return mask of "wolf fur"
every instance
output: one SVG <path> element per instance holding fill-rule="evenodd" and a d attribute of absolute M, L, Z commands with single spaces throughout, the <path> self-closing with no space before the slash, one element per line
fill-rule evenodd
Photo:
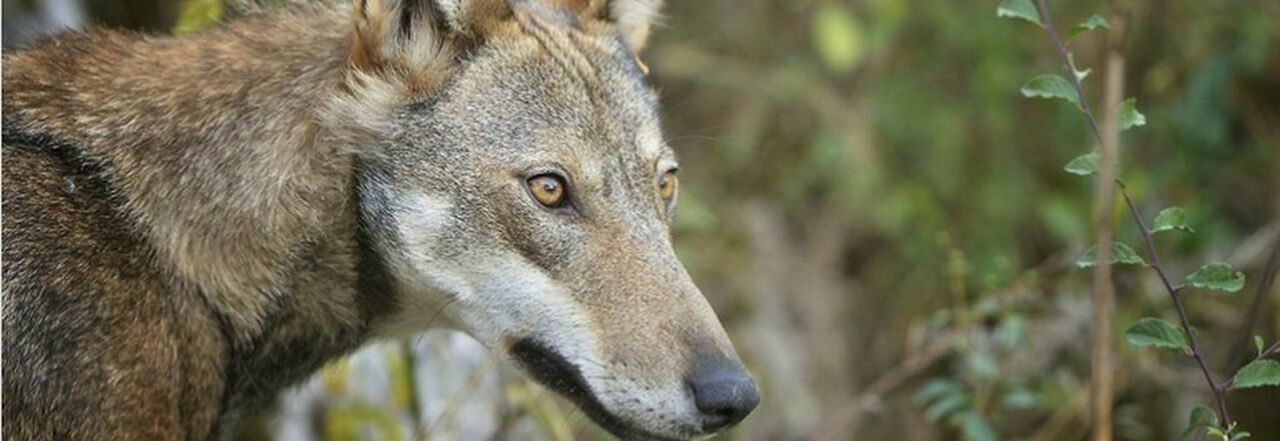
<path fill-rule="evenodd" d="M 655 97 L 643 83 L 636 59 L 658 7 L 656 0 L 356 0 L 353 5 L 316 5 L 259 13 L 188 38 L 159 37 L 103 30 L 67 34 L 3 56 L 3 414 L 5 439 L 216 439 L 234 436 L 237 422 L 263 408 L 284 388 L 371 339 L 398 336 L 432 326 L 458 327 L 518 362 L 538 380 L 576 400 L 597 421 L 626 439 L 680 439 L 704 434 L 684 381 L 696 360 L 714 358 L 742 369 L 718 321 L 673 255 L 668 230 L 675 203 L 657 199 L 654 181 L 675 162 L 658 129 Z M 543 211 L 515 189 L 527 174 L 551 170 L 568 175 L 576 213 Z"/>

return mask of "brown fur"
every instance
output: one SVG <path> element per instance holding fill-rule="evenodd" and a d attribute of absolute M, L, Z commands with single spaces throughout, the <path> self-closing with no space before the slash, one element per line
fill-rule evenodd
<path fill-rule="evenodd" d="M 311 119 L 341 84 L 346 54 L 337 43 L 346 38 L 345 23 L 331 13 L 308 10 L 287 17 L 257 17 L 185 41 L 101 31 L 66 36 L 4 57 L 5 405 L 6 435 L 18 439 L 204 439 L 237 400 L 262 404 L 254 385 L 278 387 L 305 374 L 307 365 L 292 373 L 268 372 L 264 355 L 301 337 L 331 342 L 314 350 L 337 355 L 355 346 L 362 334 L 362 313 L 354 291 L 355 244 L 350 235 L 349 205 L 351 162 Z M 307 284 L 336 287 L 318 291 L 315 303 L 292 299 L 287 294 Z M 41 311 L 33 304 L 54 298 L 67 307 Z M 317 363 L 325 357 L 310 355 L 298 360 Z M 23 382 L 39 374 L 49 382 Z"/>

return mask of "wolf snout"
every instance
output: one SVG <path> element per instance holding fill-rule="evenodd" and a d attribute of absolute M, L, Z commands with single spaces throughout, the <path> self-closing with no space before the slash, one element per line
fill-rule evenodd
<path fill-rule="evenodd" d="M 758 405 L 760 398 L 755 384 L 739 361 L 721 358 L 699 360 L 688 380 L 698 410 L 701 418 L 702 430 L 708 432 L 716 432 L 724 430 L 736 424 L 746 417 Z"/>

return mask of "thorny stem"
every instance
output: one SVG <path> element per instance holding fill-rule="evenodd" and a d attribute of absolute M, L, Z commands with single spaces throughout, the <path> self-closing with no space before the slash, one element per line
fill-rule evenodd
<path fill-rule="evenodd" d="M 1152 239 L 1152 234 L 1146 225 L 1132 200 L 1121 183 L 1120 190 L 1133 218 L 1141 232 L 1152 260 L 1151 267 L 1157 274 L 1171 297 L 1184 332 L 1188 337 L 1192 356 L 1199 366 L 1215 398 L 1218 408 L 1220 425 L 1225 429 L 1229 427 L 1230 419 L 1225 399 L 1225 393 L 1230 382 L 1219 384 L 1213 378 L 1185 312 L 1179 292 L 1180 287 L 1175 287 L 1170 281 L 1161 264 Z M 1070 68 L 1073 64 L 1065 44 L 1054 26 L 1046 0 L 1036 0 L 1045 32 L 1053 42 L 1063 62 Z M 1090 107 L 1079 78 L 1071 71 L 1070 76 L 1080 104 L 1079 109 L 1086 118 L 1097 142 L 1101 145 L 1103 141 L 1099 127 Z"/>
<path fill-rule="evenodd" d="M 1145 223 L 1122 183 L 1120 190 L 1132 216 L 1142 235 L 1151 259 L 1150 267 L 1156 272 L 1170 295 L 1184 332 L 1188 338 L 1192 356 L 1196 361 L 1213 393 L 1219 411 L 1220 423 L 1224 429 L 1230 426 L 1230 419 L 1225 399 L 1226 384 L 1220 385 L 1214 380 L 1201 350 L 1196 336 L 1191 327 L 1185 311 L 1180 293 L 1180 289 L 1173 286 L 1164 270 L 1155 247 L 1151 231 Z"/>

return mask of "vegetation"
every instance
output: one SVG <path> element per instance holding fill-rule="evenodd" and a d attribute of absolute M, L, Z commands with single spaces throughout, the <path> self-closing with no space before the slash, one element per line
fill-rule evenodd
<path fill-rule="evenodd" d="M 1158 318 L 1141 318 L 1125 332 L 1125 337 L 1133 347 L 1153 347 L 1176 350 L 1195 358 L 1216 401 L 1216 414 L 1201 405 L 1192 410 L 1184 436 L 1202 428 L 1212 437 L 1225 441 L 1249 438 L 1251 433 L 1239 429 L 1230 417 L 1224 395 L 1231 389 L 1280 386 L 1280 362 L 1266 359 L 1280 349 L 1280 341 L 1264 349 L 1264 339 L 1256 334 L 1253 340 L 1258 354 L 1249 364 L 1240 369 L 1230 381 L 1219 382 L 1214 379 L 1183 305 L 1182 292 L 1189 288 L 1234 293 L 1245 287 L 1245 276 L 1224 263 L 1209 263 L 1187 276 L 1184 284 L 1174 286 L 1162 265 L 1152 238 L 1153 233 L 1176 230 L 1195 232 L 1186 222 L 1186 211 L 1178 207 L 1165 208 L 1156 216 L 1153 226 L 1149 228 L 1121 181 L 1116 179 L 1127 207 L 1144 240 L 1152 262 L 1147 263 L 1125 244 L 1102 239 L 1076 263 L 1082 267 L 1121 264 L 1144 264 L 1153 269 L 1171 299 L 1179 320 L 1179 327 Z M 1090 153 L 1073 159 L 1064 169 L 1071 174 L 1091 175 L 1097 172 L 1099 160 L 1109 171 L 1099 174 L 1100 180 L 1113 178 L 1118 153 L 1115 138 L 1105 138 L 1088 103 L 1082 84 L 1090 70 L 1080 70 L 1055 28 L 1044 0 L 1038 0 L 1038 7 L 1028 0 L 1005 0 L 998 9 L 997 15 L 1022 19 L 1042 27 L 1055 45 L 1072 77 L 1071 83 L 1057 75 L 1042 75 L 1032 79 L 1021 91 L 1028 97 L 1059 98 L 1075 104 L 1087 119 L 1104 154 Z M 1136 108 L 1135 99 L 1131 98 L 1118 104 L 1108 103 L 1108 107 L 1119 107 L 1106 113 L 1118 120 L 1105 126 L 1111 131 L 1125 130 L 1146 124 L 1146 119 Z M 1079 32 L 1109 27 L 1106 20 L 1097 14 L 1072 29 L 1071 36 Z M 1112 182 L 1101 182 L 1098 191 L 1113 191 Z M 1094 404 L 1098 408 L 1099 387 L 1095 379 Z M 1110 283 L 1108 273 L 1099 270 L 1103 283 Z M 1110 434 L 1103 434 L 1103 439 L 1110 439 Z M 1102 412 L 1109 412 L 1105 403 Z"/>
<path fill-rule="evenodd" d="M 842 0 L 668 0 L 666 18 L 643 57 L 663 98 L 666 132 L 681 157 L 681 194 L 675 241 L 683 259 L 721 317 L 764 392 L 762 406 L 726 439 L 1103 440 L 1241 439 L 1280 439 L 1274 404 L 1280 401 L 1280 368 L 1280 289 L 1273 284 L 1280 261 L 1280 3 L 1273 0 L 1054 1 Z M 294 423 L 329 439 L 497 438 L 502 439 L 607 439 L 571 406 L 527 382 L 458 336 L 440 334 L 374 347 L 336 365 L 286 399 L 265 432 L 281 436 Z M 181 33 L 197 31 L 245 10 L 234 0 L 85 0 L 85 16 L 108 25 Z M 12 23 L 49 0 L 5 2 L 6 45 Z"/>

